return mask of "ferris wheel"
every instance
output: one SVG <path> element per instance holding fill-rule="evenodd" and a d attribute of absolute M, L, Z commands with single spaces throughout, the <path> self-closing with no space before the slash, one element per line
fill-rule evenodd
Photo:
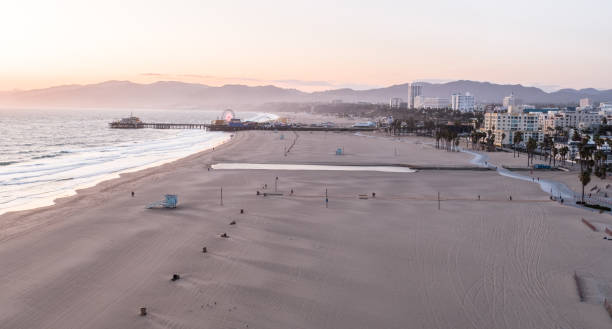
<path fill-rule="evenodd" d="M 235 114 L 233 110 L 229 109 L 227 109 L 223 112 L 222 117 L 222 119 L 226 121 L 226 122 L 230 122 L 234 117 L 235 119 Z"/>

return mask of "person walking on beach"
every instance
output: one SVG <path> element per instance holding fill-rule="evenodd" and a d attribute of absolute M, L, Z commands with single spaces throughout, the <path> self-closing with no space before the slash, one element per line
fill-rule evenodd
<path fill-rule="evenodd" d="M 131 194 L 132 197 L 136 196 L 135 195 L 134 191 L 132 191 Z"/>
<path fill-rule="evenodd" d="M 328 207 L 328 200 L 327 196 L 325 200 L 326 208 Z"/>

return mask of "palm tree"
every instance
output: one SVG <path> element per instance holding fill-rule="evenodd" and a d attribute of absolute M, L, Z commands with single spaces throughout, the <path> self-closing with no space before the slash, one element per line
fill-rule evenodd
<path fill-rule="evenodd" d="M 492 134 L 492 132 L 486 140 L 487 144 L 487 151 L 492 151 L 494 148 L 495 134 Z M 490 130 L 489 131 L 490 133 Z"/>
<path fill-rule="evenodd" d="M 558 148 L 553 146 L 552 149 L 552 154 L 553 164 L 553 168 L 556 164 L 556 158 L 559 152 Z"/>
<path fill-rule="evenodd" d="M 500 143 L 503 148 L 503 146 L 505 144 L 503 144 L 506 137 L 506 135 L 507 134 L 503 133 L 501 135 L 501 143 Z"/>
<path fill-rule="evenodd" d="M 580 166 L 580 170 L 579 179 L 582 185 L 582 202 L 584 205 L 584 190 L 586 185 L 590 182 L 591 176 L 591 161 L 589 161 L 592 154 L 592 148 L 588 147 L 589 137 L 585 136 L 581 141 L 579 145 Z"/>
<path fill-rule="evenodd" d="M 564 163 L 567 155 L 569 151 L 569 150 L 568 146 L 563 146 L 559 151 L 559 152 Z"/>
<path fill-rule="evenodd" d="M 572 138 L 572 141 L 580 141 L 581 139 L 581 137 L 579 133 L 575 128 L 574 131 Z"/>
<path fill-rule="evenodd" d="M 516 152 L 516 145 L 522 142 L 523 138 L 523 133 L 520 131 L 516 131 L 514 134 L 513 141 L 514 149 Z M 520 150 L 518 150 L 518 157 L 520 157 Z M 514 153 L 513 154 L 514 156 Z"/>
<path fill-rule="evenodd" d="M 472 149 L 474 149 L 474 145 L 477 143 L 477 139 L 478 133 L 477 131 L 472 131 L 471 136 L 470 134 L 472 145 Z"/>
<path fill-rule="evenodd" d="M 579 178 L 582 185 L 582 196 L 581 198 L 582 204 L 585 204 L 584 198 L 585 192 L 585 186 L 588 185 L 591 179 L 591 170 L 589 169 L 581 172 Z"/>
<path fill-rule="evenodd" d="M 546 149 L 545 156 L 548 157 L 549 162 L 549 166 L 550 165 L 552 158 L 552 150 L 554 147 L 554 141 L 551 136 L 546 135 L 544 138 L 544 145 Z"/>
<path fill-rule="evenodd" d="M 527 147 L 528 159 L 527 157 L 528 162 L 527 166 L 531 165 L 530 164 L 530 157 L 531 159 L 531 163 L 533 160 L 533 152 L 537 147 L 537 141 L 531 137 L 530 137 L 527 143 Z"/>

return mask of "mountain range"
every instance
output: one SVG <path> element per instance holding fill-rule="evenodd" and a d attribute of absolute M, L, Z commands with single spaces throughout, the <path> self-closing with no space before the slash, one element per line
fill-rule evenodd
<path fill-rule="evenodd" d="M 226 85 L 218 87 L 173 81 L 161 81 L 149 84 L 142 84 L 125 81 L 107 81 L 102 83 L 83 85 L 67 85 L 33 90 L 0 92 L 0 107 L 5 108 L 37 107 L 48 108 L 175 108 L 179 109 L 200 108 L 231 107 L 238 109 L 246 109 L 266 103 L 279 102 L 327 102 L 340 99 L 344 102 L 356 102 L 387 103 L 391 98 L 398 97 L 405 100 L 407 96 L 408 84 L 400 84 L 382 88 L 365 90 L 339 89 L 308 93 L 293 89 L 280 88 L 272 85 L 264 86 Z M 578 103 L 579 99 L 589 97 L 594 103 L 612 101 L 612 90 L 582 89 L 565 89 L 548 93 L 538 88 L 519 85 L 506 85 L 464 80 L 445 83 L 422 83 L 424 96 L 449 98 L 451 94 L 469 92 L 474 95 L 478 103 L 500 103 L 504 97 L 512 93 L 523 102 L 529 104 L 545 104 L 574 105 Z"/>

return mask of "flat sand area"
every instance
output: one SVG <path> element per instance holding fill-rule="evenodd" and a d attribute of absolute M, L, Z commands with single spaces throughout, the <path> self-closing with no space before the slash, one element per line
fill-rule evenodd
<path fill-rule="evenodd" d="M 610 328 L 612 321 L 601 303 L 612 287 L 611 242 L 582 223 L 581 218 L 612 227 L 611 216 L 551 202 L 539 185 L 503 177 L 492 171 L 462 170 L 423 170 L 413 173 L 263 170 L 207 170 L 212 162 L 379 164 L 409 164 L 419 166 L 473 166 L 470 154 L 434 150 L 429 139 L 366 137 L 345 133 L 281 133 L 241 131 L 225 146 L 169 164 L 122 176 L 59 201 L 55 206 L 0 216 L 0 328 L 467 328 Z M 144 205 L 162 199 L 164 193 L 178 194 L 179 208 L 146 210 Z M 577 273 L 589 284 L 581 302 L 573 274 Z M 275 178 L 280 196 L 257 196 L 255 192 L 275 192 Z M 148 316 L 139 316 L 140 307 L 147 307 Z M 345 155 L 335 156 L 336 148 L 344 148 Z M 181 280 L 170 281 L 175 272 Z M 324 202 L 326 188 L 330 204 Z M 223 187 L 223 206 L 219 197 Z"/>

